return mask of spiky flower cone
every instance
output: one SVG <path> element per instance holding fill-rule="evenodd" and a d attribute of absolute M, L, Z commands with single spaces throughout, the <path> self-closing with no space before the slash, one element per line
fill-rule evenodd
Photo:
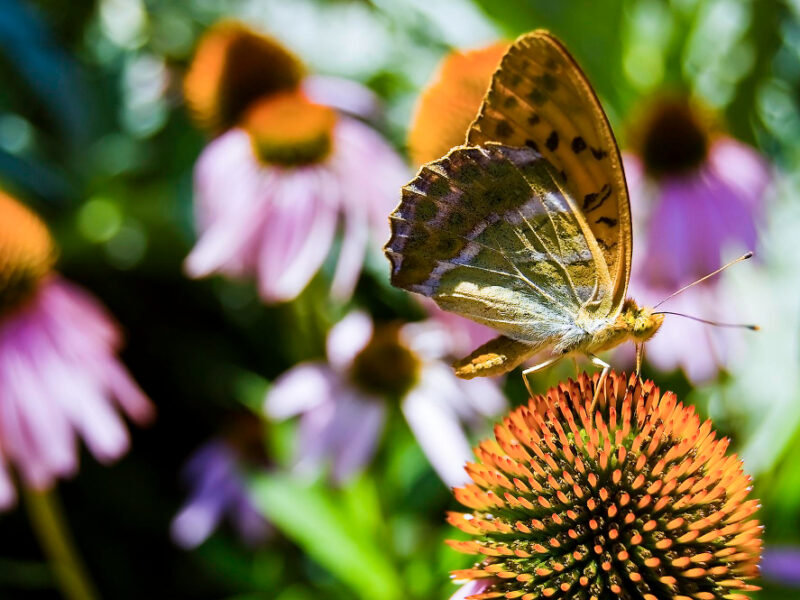
<path fill-rule="evenodd" d="M 702 423 L 692 407 L 684 407 L 671 392 L 661 395 L 654 383 L 610 373 L 590 418 L 595 381 L 584 375 L 532 399 L 528 406 L 517 408 L 495 428 L 496 441 L 487 439 L 476 448 L 477 462 L 466 467 L 474 483 L 455 490 L 456 498 L 472 512 L 449 514 L 449 522 L 475 538 L 468 541 L 448 541 L 454 549 L 483 557 L 473 568 L 452 573 L 456 580 L 488 579 L 492 584 L 472 599 L 497 598 L 595 600 L 746 600 L 741 592 L 759 589 L 745 582 L 758 574 L 762 529 L 753 517 L 759 502 L 748 498 L 750 481 L 737 455 L 726 455 L 728 439 L 717 440 L 709 421 Z"/>

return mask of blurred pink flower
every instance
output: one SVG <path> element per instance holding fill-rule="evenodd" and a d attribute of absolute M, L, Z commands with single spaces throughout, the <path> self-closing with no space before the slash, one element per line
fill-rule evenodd
<path fill-rule="evenodd" d="M 764 210 L 764 196 L 771 179 L 769 164 L 755 150 L 724 135 L 712 134 L 703 111 L 685 99 L 675 98 L 656 104 L 641 128 L 638 155 L 625 154 L 625 166 L 635 223 L 634 230 L 645 234 L 636 238 L 630 290 L 634 298 L 652 305 L 678 289 L 716 270 L 737 253 L 756 249 L 758 241 L 757 227 Z M 683 368 L 690 380 L 698 382 L 713 378 L 724 361 L 724 350 L 734 335 L 678 317 L 672 317 L 645 349 L 652 363 L 663 369 Z M 717 294 L 719 278 L 714 278 L 664 304 L 663 309 L 721 321 L 740 319 Z"/>
<path fill-rule="evenodd" d="M 485 592 L 491 584 L 491 580 L 473 580 L 463 585 L 459 589 L 449 600 L 468 600 L 473 596 Z"/>
<path fill-rule="evenodd" d="M 763 578 L 777 584 L 792 587 L 800 587 L 800 547 L 796 546 L 768 546 L 763 550 L 761 565 L 761 573 Z"/>
<path fill-rule="evenodd" d="M 323 463 L 330 460 L 334 481 L 345 480 L 366 465 L 373 455 L 383 429 L 388 409 L 387 401 L 397 400 L 410 428 L 434 469 L 448 486 L 458 486 L 468 479 L 462 467 L 472 458 L 471 447 L 464 429 L 464 425 L 478 425 L 485 419 L 500 413 L 506 407 L 505 400 L 494 381 L 488 379 L 462 380 L 455 377 L 449 364 L 441 359 L 453 355 L 453 339 L 447 327 L 433 320 L 400 325 L 390 324 L 376 326 L 367 314 L 354 311 L 330 330 L 327 342 L 327 362 L 308 362 L 295 366 L 278 379 L 266 397 L 265 410 L 270 417 L 280 419 L 301 416 L 296 465 L 299 470 L 317 469 Z"/>
<path fill-rule="evenodd" d="M 228 520 L 242 540 L 249 545 L 256 545 L 264 541 L 271 532 L 271 527 L 259 511 L 250 497 L 244 478 L 243 457 L 230 443 L 220 438 L 212 440 L 203 445 L 189 458 L 183 472 L 183 476 L 191 491 L 188 499 L 171 523 L 170 531 L 173 542 L 185 549 L 192 549 L 203 543 L 217 528 L 224 519 Z"/>
<path fill-rule="evenodd" d="M 130 441 L 124 422 L 115 409 L 115 404 L 136 423 L 145 424 L 153 417 L 154 408 L 115 356 L 120 344 L 120 334 L 116 325 L 100 304 L 86 292 L 52 273 L 41 281 L 30 297 L 0 317 L 0 508 L 7 508 L 15 502 L 16 493 L 7 468 L 12 465 L 26 486 L 42 490 L 52 486 L 57 478 L 73 476 L 77 471 L 79 455 L 78 438 L 82 438 L 93 455 L 103 463 L 114 461 L 128 450 Z"/>
<path fill-rule="evenodd" d="M 374 94 L 356 82 L 308 74 L 299 59 L 273 39 L 234 22 L 222 22 L 209 29 L 202 38 L 184 82 L 185 102 L 198 125 L 218 135 L 204 150 L 195 168 L 195 212 L 199 239 L 185 262 L 186 273 L 195 278 L 217 273 L 235 277 L 250 276 L 257 278 L 260 294 L 266 303 L 293 300 L 318 272 L 331 251 L 338 230 L 343 234 L 330 290 L 336 299 L 348 300 L 358 280 L 370 240 L 382 243 L 389 235 L 387 216 L 397 201 L 399 187 L 409 178 L 406 166 L 386 141 L 374 130 L 353 116 L 376 118 L 379 105 Z"/>
<path fill-rule="evenodd" d="M 322 162 L 290 167 L 263 164 L 255 155 L 250 137 L 244 129 L 232 129 L 210 143 L 198 161 L 195 174 L 196 217 L 200 238 L 186 261 L 187 272 L 194 278 L 217 272 L 232 276 L 256 275 L 263 300 L 270 302 L 290 301 L 304 289 L 331 251 L 337 229 L 341 223 L 343 235 L 331 292 L 339 299 L 349 298 L 357 281 L 370 239 L 383 241 L 389 235 L 387 216 L 396 202 L 399 188 L 407 177 L 407 171 L 400 159 L 375 131 L 355 119 L 339 115 L 333 131 L 330 155 Z"/>
<path fill-rule="evenodd" d="M 723 264 L 723 252 L 731 247 L 743 251 L 756 249 L 758 240 L 756 228 L 764 209 L 763 198 L 771 178 L 767 163 L 756 151 L 732 139 L 723 137 L 713 142 L 704 161 L 694 171 L 662 176 L 656 180 L 647 177 L 638 158 L 630 153 L 624 157 L 633 207 L 645 224 L 644 249 L 637 267 L 637 276 L 650 287 L 672 291 L 717 269 Z"/>

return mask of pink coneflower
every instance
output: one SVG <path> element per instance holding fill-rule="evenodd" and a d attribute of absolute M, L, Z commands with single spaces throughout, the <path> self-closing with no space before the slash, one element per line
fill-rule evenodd
<path fill-rule="evenodd" d="M 364 313 L 354 311 L 332 328 L 327 338 L 327 361 L 309 362 L 295 366 L 277 380 L 266 397 L 266 413 L 275 419 L 301 415 L 297 462 L 297 469 L 316 468 L 330 460 L 333 480 L 343 481 L 365 466 L 373 455 L 383 429 L 389 401 L 397 401 L 413 433 L 434 468 L 445 483 L 451 486 L 463 483 L 466 479 L 463 466 L 470 456 L 470 447 L 464 428 L 465 424 L 479 425 L 483 419 L 499 413 L 505 407 L 505 401 L 494 381 L 486 379 L 466 381 L 456 378 L 448 363 L 441 359 L 453 354 L 452 341 L 448 328 L 432 320 L 401 325 L 396 323 L 376 324 Z"/>
<path fill-rule="evenodd" d="M 397 189 L 407 177 L 406 167 L 388 144 L 366 124 L 333 108 L 372 111 L 371 94 L 353 82 L 336 82 L 328 78 L 303 78 L 304 69 L 297 59 L 273 40 L 229 22 L 211 29 L 200 45 L 186 81 L 185 94 L 192 113 L 200 124 L 221 135 L 208 144 L 195 169 L 195 201 L 199 240 L 186 261 L 187 273 L 196 278 L 219 272 L 234 277 L 255 276 L 261 296 L 267 303 L 291 300 L 303 290 L 328 257 L 338 230 L 343 230 L 342 242 L 332 283 L 332 294 L 341 300 L 349 297 L 358 279 L 370 237 L 382 241 L 388 231 L 386 216 L 396 201 Z M 321 104 L 323 98 L 335 107 Z"/>
<path fill-rule="evenodd" d="M 682 97 L 673 96 L 655 103 L 634 129 L 634 154 L 626 154 L 625 163 L 634 214 L 646 235 L 637 238 L 631 289 L 643 301 L 654 302 L 717 269 L 736 253 L 757 249 L 757 227 L 763 212 L 763 198 L 771 177 L 768 164 L 755 150 L 712 129 L 708 116 L 697 105 Z M 698 344 L 665 344 L 667 327 L 647 345 L 648 356 L 659 367 L 667 369 L 682 367 L 695 382 L 715 376 L 721 355 L 712 342 L 720 332 L 704 331 L 701 324 L 674 318 L 670 324 L 671 338 L 692 339 Z M 716 294 L 718 279 L 713 279 L 675 298 L 664 309 L 724 320 Z"/>
<path fill-rule="evenodd" d="M 137 423 L 144 424 L 153 417 L 153 407 L 115 356 L 122 340 L 118 327 L 100 304 L 86 292 L 52 272 L 56 251 L 46 227 L 35 215 L 9 196 L 0 193 L 0 508 L 8 508 L 16 501 L 16 493 L 9 472 L 11 467 L 24 485 L 39 490 L 49 489 L 58 478 L 74 475 L 78 468 L 79 437 L 100 462 L 111 462 L 124 454 L 129 446 L 129 435 L 117 408 Z"/>
<path fill-rule="evenodd" d="M 264 541 L 271 534 L 271 526 L 259 511 L 250 495 L 246 480 L 247 471 L 265 468 L 266 463 L 260 435 L 256 435 L 259 424 L 252 418 L 240 422 L 240 426 L 229 432 L 234 435 L 221 436 L 206 443 L 193 453 L 184 467 L 183 477 L 190 490 L 189 497 L 172 522 L 171 535 L 174 542 L 185 549 L 192 549 L 203 543 L 226 519 L 241 539 L 252 547 Z"/>
<path fill-rule="evenodd" d="M 449 600 L 466 600 L 487 591 L 493 581 L 489 579 L 484 579 L 482 580 L 473 580 L 461 586 L 455 594 Z"/>

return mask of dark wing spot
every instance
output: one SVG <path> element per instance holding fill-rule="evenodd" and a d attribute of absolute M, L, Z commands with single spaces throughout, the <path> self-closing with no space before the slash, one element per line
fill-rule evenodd
<path fill-rule="evenodd" d="M 450 185 L 447 179 L 443 177 L 437 177 L 431 181 L 428 188 L 426 192 L 429 196 L 436 197 L 441 197 L 447 194 L 451 190 Z"/>
<path fill-rule="evenodd" d="M 604 252 L 608 252 L 613 249 L 613 248 L 618 245 L 616 241 L 609 245 L 609 244 L 602 239 L 598 237 L 596 239 L 598 243 L 598 244 Z"/>
<path fill-rule="evenodd" d="M 497 122 L 495 130 L 497 136 L 503 138 L 507 138 L 513 133 L 513 129 L 506 120 L 501 120 Z"/>
<path fill-rule="evenodd" d="M 592 155 L 593 155 L 595 159 L 600 160 L 606 156 L 607 156 L 607 152 L 605 150 L 599 149 L 592 147 L 591 149 Z"/>
<path fill-rule="evenodd" d="M 507 108 L 513 108 L 517 106 L 518 102 L 516 97 L 514 96 L 507 96 L 503 102 L 504 107 Z"/>
<path fill-rule="evenodd" d="M 548 73 L 544 73 L 540 79 L 542 84 L 545 89 L 549 91 L 553 91 L 557 89 L 558 85 L 557 80 L 552 74 Z"/>
<path fill-rule="evenodd" d="M 577 154 L 586 149 L 587 145 L 583 138 L 577 135 L 572 141 L 571 146 L 573 153 Z"/>
<path fill-rule="evenodd" d="M 563 170 L 560 171 L 560 175 L 561 177 L 563 182 L 566 182 L 567 180 L 567 173 Z"/>
<path fill-rule="evenodd" d="M 532 149 L 537 152 L 539 152 L 539 148 L 537 143 L 534 140 L 530 139 L 526 139 L 524 143 L 526 144 L 524 145 Z"/>
<path fill-rule="evenodd" d="M 612 189 L 609 184 L 605 184 L 601 189 L 600 192 L 596 192 L 587 194 L 584 197 L 582 208 L 583 212 L 586 213 L 593 211 L 600 207 L 611 194 Z"/>
<path fill-rule="evenodd" d="M 619 220 L 604 216 L 596 220 L 595 223 L 605 223 L 608 227 L 612 228 L 616 226 Z"/>
<path fill-rule="evenodd" d="M 529 125 L 534 126 L 538 124 L 541 120 L 538 114 L 535 113 L 528 117 L 527 121 Z"/>
<path fill-rule="evenodd" d="M 435 217 L 438 211 L 436 204 L 432 199 L 427 197 L 420 200 L 416 205 L 416 216 L 425 221 L 429 221 Z"/>
<path fill-rule="evenodd" d="M 458 211 L 454 211 L 447 216 L 447 222 L 450 227 L 455 228 L 460 228 L 466 221 L 465 215 Z"/>
<path fill-rule="evenodd" d="M 520 75 L 515 73 L 512 77 L 509 82 L 512 87 L 514 87 L 518 86 L 522 79 Z"/>
<path fill-rule="evenodd" d="M 552 71 L 556 69 L 558 65 L 557 61 L 553 58 L 549 58 L 545 64 L 545 68 Z"/>
<path fill-rule="evenodd" d="M 528 97 L 532 103 L 539 106 L 543 104 L 547 101 L 547 96 L 541 89 L 535 88 L 529 93 Z"/>
<path fill-rule="evenodd" d="M 545 143 L 547 147 L 551 152 L 557 150 L 559 143 L 559 138 L 558 133 L 554 130 L 547 139 Z"/>

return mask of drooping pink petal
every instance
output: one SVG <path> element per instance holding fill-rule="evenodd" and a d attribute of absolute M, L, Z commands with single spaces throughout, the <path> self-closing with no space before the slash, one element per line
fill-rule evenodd
<path fill-rule="evenodd" d="M 276 419 L 284 419 L 296 416 L 315 407 L 320 404 L 331 401 L 334 390 L 334 375 L 325 363 L 300 363 L 279 377 L 268 391 L 265 398 L 264 411 L 270 417 Z"/>
<path fill-rule="evenodd" d="M 388 215 L 399 201 L 400 187 L 411 178 L 408 168 L 398 155 L 378 133 L 366 125 L 354 119 L 341 116 L 335 132 L 336 152 L 330 159 L 330 165 L 341 183 L 343 192 L 342 203 L 350 205 L 353 210 L 359 210 L 368 215 L 372 231 L 372 238 L 378 248 L 382 246 L 389 237 Z"/>
<path fill-rule="evenodd" d="M 326 342 L 326 352 L 329 363 L 334 370 L 343 374 L 350 366 L 358 353 L 364 349 L 373 335 L 373 324 L 369 315 L 361 311 L 352 311 L 332 327 L 328 334 Z"/>
<path fill-rule="evenodd" d="M 199 235 L 199 240 L 185 261 L 185 269 L 191 277 L 203 277 L 215 272 L 237 276 L 256 269 L 262 227 L 274 195 L 273 189 L 280 179 L 278 169 L 262 167 L 254 158 L 248 133 L 234 128 L 210 143 L 201 156 L 195 170 L 195 212 Z"/>
<path fill-rule="evenodd" d="M 192 455 L 184 468 L 183 476 L 191 490 L 188 500 L 173 520 L 170 527 L 170 534 L 176 544 L 186 549 L 192 549 L 203 543 L 214 531 L 224 518 L 229 518 L 248 542 L 255 543 L 262 541 L 269 534 L 270 528 L 250 499 L 239 468 L 239 456 L 227 442 L 217 439 L 204 444 Z"/>
<path fill-rule="evenodd" d="M 473 596 L 485 592 L 491 584 L 491 580 L 482 579 L 477 580 L 473 580 L 463 585 L 459 589 L 449 600 L 468 600 Z"/>
<path fill-rule="evenodd" d="M 378 97 L 369 89 L 354 81 L 335 77 L 319 75 L 306 76 L 302 83 L 302 87 L 309 99 L 316 103 L 328 106 L 367 120 L 374 119 L 380 116 L 381 109 Z"/>
<path fill-rule="evenodd" d="M 342 301 L 348 300 L 352 295 L 359 278 L 363 266 L 369 239 L 369 223 L 367 214 L 363 209 L 345 205 L 343 209 L 344 215 L 344 225 L 342 233 L 342 241 L 335 272 L 331 287 L 331 294 L 333 298 Z"/>
<path fill-rule="evenodd" d="M 385 424 L 386 414 L 386 408 L 384 403 L 378 399 L 369 398 L 359 394 L 353 394 L 346 400 L 340 401 L 336 426 L 337 431 L 348 433 L 338 438 L 337 449 L 333 463 L 332 476 L 334 481 L 340 483 L 345 482 L 356 473 L 362 470 L 373 456 Z"/>
<path fill-rule="evenodd" d="M 100 461 L 107 462 L 120 457 L 129 447 L 129 435 L 122 419 L 115 410 L 116 403 L 127 405 L 132 414 L 152 415 L 153 409 L 149 401 L 133 382 L 114 354 L 120 343 L 119 331 L 105 309 L 86 292 L 55 275 L 50 275 L 40 286 L 28 302 L 0 321 L 0 452 L 22 477 L 26 485 L 39 489 L 48 488 L 57 478 L 72 476 L 78 468 L 78 437 L 82 438 L 93 455 Z M 109 381 L 124 376 L 128 386 L 137 390 L 136 398 L 122 398 L 124 390 Z M 4 492 L 0 497 L 10 497 Z"/>
<path fill-rule="evenodd" d="M 325 171 L 316 169 L 286 171 L 280 181 L 276 182 L 273 198 L 261 232 L 262 240 L 259 252 L 258 279 L 260 293 L 266 301 L 274 302 L 291 300 L 301 292 L 321 266 L 331 247 L 337 224 L 336 206 L 327 198 L 326 186 L 331 177 Z"/>
<path fill-rule="evenodd" d="M 756 221 L 764 209 L 764 195 L 772 179 L 772 173 L 768 162 L 754 149 L 731 138 L 724 137 L 715 141 L 710 149 L 708 158 L 710 170 L 728 186 L 736 196 L 745 201 Z"/>
<path fill-rule="evenodd" d="M 0 511 L 8 510 L 16 504 L 17 498 L 17 494 L 11 477 L 9 473 L 7 463 L 5 458 L 0 451 Z"/>
<path fill-rule="evenodd" d="M 444 483 L 450 487 L 457 487 L 467 483 L 469 479 L 463 467 L 473 457 L 469 442 L 451 403 L 442 400 L 442 396 L 458 396 L 458 387 L 454 380 L 455 376 L 445 364 L 431 364 L 423 371 L 419 384 L 407 394 L 402 403 L 402 411 L 416 439 L 432 466 Z"/>

